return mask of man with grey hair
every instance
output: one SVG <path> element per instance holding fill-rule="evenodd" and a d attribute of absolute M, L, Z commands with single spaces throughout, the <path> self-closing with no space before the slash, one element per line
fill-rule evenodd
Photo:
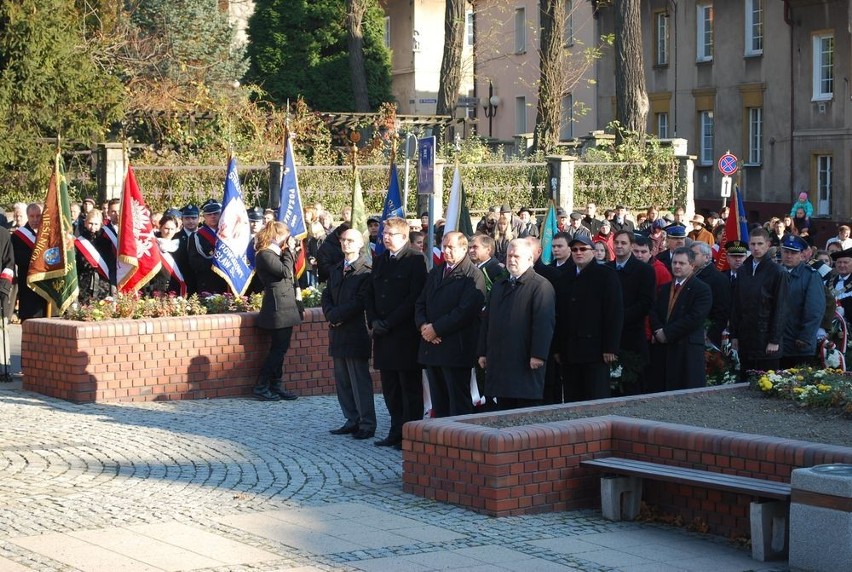
<path fill-rule="evenodd" d="M 494 284 L 489 302 L 483 315 L 478 344 L 479 366 L 486 370 L 485 394 L 490 408 L 501 410 L 538 405 L 542 403 L 545 380 L 545 368 L 555 325 L 555 292 L 549 281 L 534 271 L 535 249 L 528 239 L 513 239 L 508 247 L 506 265 L 509 275 Z"/>
<path fill-rule="evenodd" d="M 693 241 L 689 247 L 695 255 L 694 270 L 697 277 L 710 287 L 712 295 L 712 306 L 709 316 L 709 323 L 706 330 L 707 338 L 718 347 L 721 347 L 722 333 L 727 326 L 730 316 L 732 300 L 730 282 L 713 264 L 711 247 L 707 243 L 699 241 Z"/>

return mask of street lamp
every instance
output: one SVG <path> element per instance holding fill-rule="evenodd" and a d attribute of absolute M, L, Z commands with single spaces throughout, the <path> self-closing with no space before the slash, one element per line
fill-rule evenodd
<path fill-rule="evenodd" d="M 483 105 L 485 115 L 489 120 L 489 137 L 492 137 L 492 127 L 493 119 L 496 114 L 497 108 L 500 103 L 500 98 L 494 94 L 492 81 L 489 80 L 488 98 L 486 104 Z"/>

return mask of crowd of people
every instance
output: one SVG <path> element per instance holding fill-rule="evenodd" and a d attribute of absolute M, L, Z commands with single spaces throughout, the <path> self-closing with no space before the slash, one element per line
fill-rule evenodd
<path fill-rule="evenodd" d="M 541 225 L 530 208 L 493 207 L 480 219 L 472 236 L 444 230 L 425 213 L 417 220 L 369 218 L 366 237 L 351 228 L 351 208 L 342 211 L 339 222 L 318 204 L 304 210 L 308 238 L 299 246 L 271 209 L 248 209 L 253 239 L 248 256 L 257 272 L 249 290 L 264 293 L 258 326 L 271 331 L 271 346 L 253 393 L 259 400 L 295 399 L 282 385 L 282 366 L 294 326 L 301 321 L 298 288 L 323 282 L 322 308 L 329 325 L 329 347 L 344 424 L 331 432 L 369 440 L 377 431 L 369 363 L 380 372 L 382 391 L 392 424 L 376 445 L 400 447 L 404 422 L 423 418 L 424 407 L 437 417 L 471 413 L 478 406 L 493 410 L 611 397 L 613 370 L 621 371 L 621 393 L 644 393 L 705 386 L 704 347 L 729 345 L 739 355 L 741 378 L 749 371 L 818 363 L 821 340 L 852 311 L 852 237 L 846 224 L 817 251 L 805 206 L 795 206 L 789 222 L 780 217 L 751 227 L 747 241 L 721 243 L 728 210 L 687 218 L 682 207 L 667 215 L 654 206 L 634 216 L 621 204 L 599 216 L 595 204 L 587 204 L 585 213 L 556 211 L 557 229 L 548 247 L 553 261 L 542 262 Z M 212 267 L 221 205 L 212 199 L 199 208 L 193 205 L 154 214 L 157 242 L 164 262 L 162 272 L 145 288 L 179 294 L 227 292 L 228 286 Z M 73 210 L 81 300 L 100 299 L 114 291 L 119 201 L 111 201 L 98 209 L 89 198 Z M 14 205 L 10 236 L 0 231 L 0 286 L 21 320 L 45 315 L 44 301 L 26 286 L 27 267 L 40 223 L 41 205 Z M 424 241 L 431 227 L 441 246 L 441 261 L 428 270 Z M 303 247 L 308 271 L 299 279 L 293 265 Z M 723 252 L 728 270 L 718 271 L 716 261 Z"/>

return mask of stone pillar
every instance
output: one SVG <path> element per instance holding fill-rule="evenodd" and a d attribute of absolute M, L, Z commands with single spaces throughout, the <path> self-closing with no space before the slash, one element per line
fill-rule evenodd
<path fill-rule="evenodd" d="M 689 220 L 695 215 L 695 204 L 694 193 L 695 195 L 694 170 L 696 156 L 687 155 L 687 148 L 688 142 L 684 139 L 677 138 L 671 140 L 674 154 L 678 161 L 678 180 L 677 185 L 686 191 L 684 205 L 670 205 L 674 208 L 679 206 L 683 206 L 685 210 L 686 219 Z"/>
<path fill-rule="evenodd" d="M 98 202 L 117 198 L 121 198 L 127 165 L 125 160 L 124 147 L 121 143 L 99 143 L 97 150 L 97 166 Z"/>
<path fill-rule="evenodd" d="M 277 209 L 279 207 L 280 195 L 280 187 L 283 174 L 283 160 L 275 160 L 271 161 L 268 161 L 269 183 L 269 195 L 267 204 L 267 208 Z"/>
<path fill-rule="evenodd" d="M 546 159 L 548 167 L 548 188 L 553 199 L 557 207 L 561 207 L 567 212 L 573 211 L 574 195 L 574 178 L 576 158 L 571 156 L 547 156 Z"/>
<path fill-rule="evenodd" d="M 852 464 L 830 464 L 792 470 L 791 479 L 791 494 L 789 544 L 789 567 L 793 570 L 799 569 L 820 572 L 830 572 L 849 569 L 852 558 Z"/>
<path fill-rule="evenodd" d="M 523 133 L 514 135 L 514 145 L 517 155 L 521 157 L 529 157 L 534 141 L 534 133 Z"/>

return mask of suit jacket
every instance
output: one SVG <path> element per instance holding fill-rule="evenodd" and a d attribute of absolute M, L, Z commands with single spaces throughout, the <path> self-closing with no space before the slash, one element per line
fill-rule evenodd
<path fill-rule="evenodd" d="M 426 260 L 421 252 L 407 245 L 393 259 L 390 252 L 386 251 L 374 259 L 369 281 L 365 306 L 368 323 L 372 324 L 378 320 L 386 321 L 389 330 L 387 334 L 373 336 L 374 367 L 378 369 L 399 370 L 418 369 L 417 356 L 419 347 L 420 335 L 414 320 L 414 306 L 423 288 L 427 276 Z"/>
<path fill-rule="evenodd" d="M 196 282 L 196 289 L 199 294 L 206 292 L 212 294 L 229 292 L 230 289 L 224 279 L 213 271 L 213 255 L 215 244 L 211 244 L 200 232 L 204 229 L 210 228 L 202 224 L 189 240 L 188 249 L 188 262 Z M 211 228 L 214 236 L 217 230 Z"/>
<path fill-rule="evenodd" d="M 492 257 L 484 264 L 480 268 L 486 277 L 486 284 L 489 290 L 497 282 L 509 274 L 506 270 L 495 257 Z"/>
<path fill-rule="evenodd" d="M 11 317 L 14 301 L 12 293 L 12 286 L 15 276 L 15 264 L 14 253 L 11 242 L 11 236 L 8 230 L 4 226 L 0 228 L 0 304 L 2 304 L 2 308 L 0 308 L 0 319 Z"/>
<path fill-rule="evenodd" d="M 656 296 L 656 277 L 653 268 L 631 255 L 625 263 L 621 270 L 616 270 L 621 286 L 624 310 L 623 325 L 621 339 L 621 349 L 636 352 L 647 359 L 648 355 L 647 339 L 645 335 L 645 321 Z M 618 264 L 614 261 L 606 264 L 615 270 Z"/>
<path fill-rule="evenodd" d="M 327 285 L 322 295 L 322 310 L 329 324 L 329 355 L 338 358 L 370 358 L 371 342 L 367 327 L 365 313 L 365 300 L 372 266 L 369 257 L 361 256 L 350 265 L 347 271 L 342 261 L 332 269 Z"/>
<path fill-rule="evenodd" d="M 732 300 L 731 295 L 730 277 L 721 273 L 711 261 L 695 275 L 710 287 L 712 295 L 712 306 L 709 316 L 710 323 L 707 328 L 707 336 L 711 342 L 721 348 L 722 331 L 727 327 L 730 317 Z"/>
<path fill-rule="evenodd" d="M 257 323 L 258 327 L 265 329 L 280 329 L 294 326 L 302 322 L 302 313 L 295 296 L 294 268 L 294 260 L 292 252 L 288 249 L 283 251 L 280 255 L 270 248 L 265 248 L 256 254 L 256 271 L 264 285 L 263 297 Z"/>
<path fill-rule="evenodd" d="M 556 289 L 557 299 L 557 319 L 554 344 L 563 364 L 603 362 L 603 353 L 618 353 L 624 316 L 623 301 L 619 279 L 612 268 L 592 262 L 578 273 L 572 263 L 560 279 Z"/>
<path fill-rule="evenodd" d="M 175 235 L 179 243 L 179 249 L 180 254 L 175 254 L 174 257 L 184 277 L 185 282 L 187 286 L 187 296 L 197 292 L 197 281 L 195 275 L 190 266 L 188 260 L 190 243 L 194 245 L 193 232 L 187 230 L 183 228 Z"/>
<path fill-rule="evenodd" d="M 669 314 L 669 307 L 674 281 L 663 286 L 650 315 L 651 328 L 654 332 L 662 328 L 667 340 L 665 344 L 659 344 L 655 349 L 664 351 L 663 372 L 657 374 L 664 376 L 666 390 L 704 387 L 706 383 L 705 362 L 704 357 L 705 345 L 704 322 L 712 308 L 712 297 L 710 286 L 693 276 L 684 282 Z"/>
<path fill-rule="evenodd" d="M 506 397 L 542 400 L 545 380 L 545 366 L 533 371 L 529 365 L 530 359 L 534 357 L 547 362 L 555 324 L 555 292 L 549 281 L 530 268 L 517 279 L 513 288 L 507 276 L 494 285 L 480 328 L 478 355 L 487 357 L 485 396 Z"/>
<path fill-rule="evenodd" d="M 481 311 L 484 304 L 486 291 L 484 275 L 466 256 L 451 272 L 448 276 L 444 276 L 446 264 L 434 267 L 428 276 L 424 287 L 415 305 L 415 322 L 418 329 L 424 324 L 431 323 L 441 342 L 436 344 L 420 339 L 418 358 L 421 364 L 429 366 L 462 367 L 472 367 L 476 364 Z"/>
<path fill-rule="evenodd" d="M 18 296 L 18 315 L 21 320 L 33 318 L 43 318 L 46 314 L 46 301 L 29 287 L 26 281 L 32 253 L 32 248 L 13 232 L 11 238 L 12 247 L 17 268 L 16 276 Z M 24 228 L 32 232 L 32 227 L 27 223 Z"/>
<path fill-rule="evenodd" d="M 749 256 L 738 271 L 730 323 L 730 338 L 738 340 L 741 355 L 754 359 L 766 359 L 766 346 L 770 343 L 783 345 L 783 332 L 788 310 L 788 275 L 778 264 L 766 257 L 759 264 L 755 273 L 753 269 L 753 257 Z"/>

